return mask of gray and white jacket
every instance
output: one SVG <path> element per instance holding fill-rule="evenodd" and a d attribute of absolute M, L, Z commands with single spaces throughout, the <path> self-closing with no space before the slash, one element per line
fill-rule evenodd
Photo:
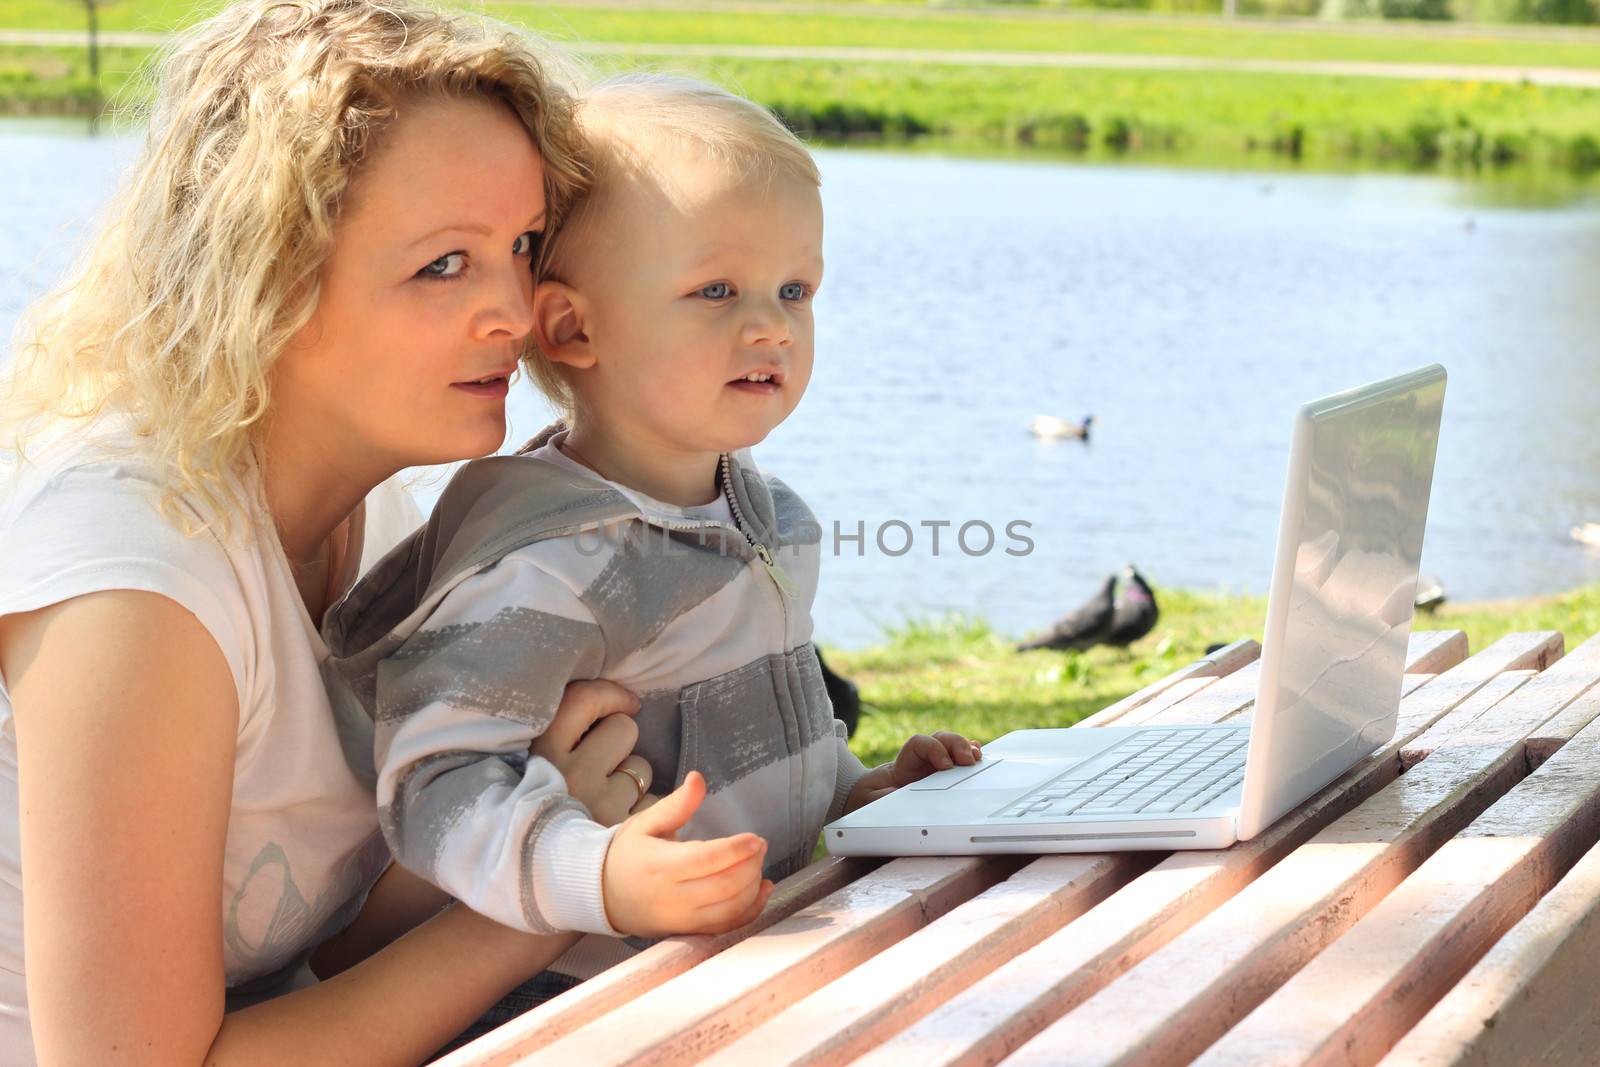
<path fill-rule="evenodd" d="M 845 729 L 833 716 L 811 640 L 811 615 L 819 562 L 820 529 L 808 507 L 784 483 L 758 470 L 746 449 L 722 458 L 722 483 L 732 524 L 648 498 L 580 467 L 553 448 L 566 428 L 556 422 L 517 454 L 470 462 L 453 477 L 428 522 L 376 566 L 326 617 L 323 632 L 332 653 L 330 685 L 375 722 L 373 751 L 349 756 L 375 777 L 382 832 L 401 863 L 483 914 L 533 933 L 571 930 L 618 936 L 605 917 L 600 874 L 612 831 L 591 821 L 551 763 L 528 754 L 529 744 L 547 728 L 569 680 L 608 677 L 640 694 L 638 753 L 651 763 L 654 793 L 668 793 L 694 768 L 706 775 L 709 795 L 681 837 L 702 840 L 752 830 L 768 840 L 766 877 L 778 879 L 808 863 L 822 824 L 837 815 L 864 768 L 845 746 Z M 581 977 L 628 954 L 618 941 L 609 950 L 595 945 L 556 966 Z"/>

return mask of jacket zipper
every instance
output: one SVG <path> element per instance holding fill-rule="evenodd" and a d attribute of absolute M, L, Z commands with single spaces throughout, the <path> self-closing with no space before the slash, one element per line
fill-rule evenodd
<path fill-rule="evenodd" d="M 743 537 L 783 597 L 793 600 L 798 593 L 793 581 L 775 560 L 769 548 L 752 534 L 747 520 L 731 488 L 731 465 L 728 454 L 724 453 L 721 458 L 723 492 L 735 520 L 734 525 L 714 520 L 692 521 L 675 521 L 656 516 L 639 516 L 644 522 L 667 529 L 684 531 L 711 529 L 731 529 Z"/>
<path fill-rule="evenodd" d="M 786 598 L 793 599 L 797 592 L 792 581 L 775 561 L 768 547 L 753 535 L 732 488 L 731 460 L 728 453 L 723 453 L 720 459 L 722 488 L 738 527 L 778 588 Z"/>
<path fill-rule="evenodd" d="M 786 600 L 794 599 L 796 593 L 793 583 L 781 568 L 776 564 L 768 547 L 754 537 L 733 490 L 730 454 L 724 452 L 720 458 L 722 488 L 736 522 L 780 592 L 779 605 L 783 620 L 783 644 L 786 650 L 790 641 L 790 614 Z M 789 803 L 789 841 L 804 841 L 805 835 L 799 831 L 804 815 L 804 786 L 809 774 L 807 748 L 802 741 L 794 753 L 799 765 L 797 776 L 792 776 Z M 802 738 L 803 733 L 797 720 L 794 726 L 797 738 Z M 799 705 L 803 713 L 807 708 L 806 701 L 800 700 Z M 785 672 L 789 658 L 785 655 Z"/>

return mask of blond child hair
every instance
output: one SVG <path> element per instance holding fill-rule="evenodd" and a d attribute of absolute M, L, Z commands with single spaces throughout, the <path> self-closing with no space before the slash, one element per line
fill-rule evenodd
<path fill-rule="evenodd" d="M 790 180 L 820 187 L 820 172 L 804 143 L 766 108 L 717 86 L 674 74 L 635 73 L 604 79 L 580 94 L 575 115 L 582 142 L 585 180 L 561 225 L 546 242 L 538 269 L 540 280 L 565 280 L 565 271 L 585 240 L 592 238 L 623 178 L 644 178 L 655 184 L 670 185 L 673 165 L 687 158 L 724 166 L 756 180 Z M 571 422 L 576 399 L 565 375 L 533 344 L 524 357 L 524 367 L 543 394 Z"/>

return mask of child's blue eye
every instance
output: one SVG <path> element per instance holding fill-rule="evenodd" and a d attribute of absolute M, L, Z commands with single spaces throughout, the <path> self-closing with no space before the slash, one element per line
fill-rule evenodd
<path fill-rule="evenodd" d="M 513 244 L 513 255 L 522 256 L 530 256 L 534 254 L 543 235 L 541 231 L 529 231 L 520 235 Z"/>
<path fill-rule="evenodd" d="M 698 295 L 709 300 L 723 300 L 731 295 L 731 286 L 725 282 L 717 282 L 706 286 L 698 291 Z"/>
<path fill-rule="evenodd" d="M 809 287 L 803 283 L 793 282 L 780 287 L 780 298 L 786 301 L 799 301 L 805 299 L 809 294 Z"/>
<path fill-rule="evenodd" d="M 417 273 L 419 277 L 444 278 L 452 278 L 457 276 L 464 268 L 466 256 L 464 252 L 452 252 L 433 261 L 422 268 Z"/>

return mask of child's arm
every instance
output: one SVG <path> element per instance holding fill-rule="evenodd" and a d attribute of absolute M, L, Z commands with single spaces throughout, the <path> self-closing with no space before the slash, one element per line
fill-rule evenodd
<path fill-rule="evenodd" d="M 850 803 L 857 785 L 869 771 L 848 746 L 848 729 L 842 721 L 835 719 L 833 724 L 836 738 L 836 775 L 834 796 L 825 820 L 831 822 L 859 805 Z"/>
<path fill-rule="evenodd" d="M 568 681 L 597 676 L 604 664 L 604 640 L 590 612 L 565 584 L 526 558 L 513 555 L 453 588 L 419 630 L 377 668 L 375 755 L 380 824 L 399 862 L 481 913 L 515 928 L 538 933 L 566 930 L 611 933 L 601 896 L 601 874 L 612 831 L 595 823 L 567 791 L 561 775 L 550 762 L 529 754 L 530 744 L 548 728 Z"/>
<path fill-rule="evenodd" d="M 843 811 L 847 813 L 887 794 L 900 787 L 922 779 L 930 774 L 959 765 L 969 766 L 981 759 L 981 749 L 978 743 L 954 733 L 941 731 L 931 735 L 913 735 L 903 746 L 894 762 L 883 764 L 868 771 L 859 778 L 843 806 Z"/>
<path fill-rule="evenodd" d="M 514 928 L 540 933 L 560 931 L 654 935 L 721 931 L 754 919 L 772 887 L 760 878 L 766 842 L 752 833 L 706 842 L 677 842 L 674 835 L 692 816 L 704 795 L 704 781 L 695 773 L 675 793 L 614 829 L 598 825 L 568 793 L 559 770 L 528 750 L 550 724 L 568 680 L 595 676 L 604 665 L 603 637 L 585 605 L 564 583 L 525 558 L 513 556 L 453 588 L 418 631 L 378 667 L 375 751 L 381 826 L 399 862 L 476 910 Z"/>

